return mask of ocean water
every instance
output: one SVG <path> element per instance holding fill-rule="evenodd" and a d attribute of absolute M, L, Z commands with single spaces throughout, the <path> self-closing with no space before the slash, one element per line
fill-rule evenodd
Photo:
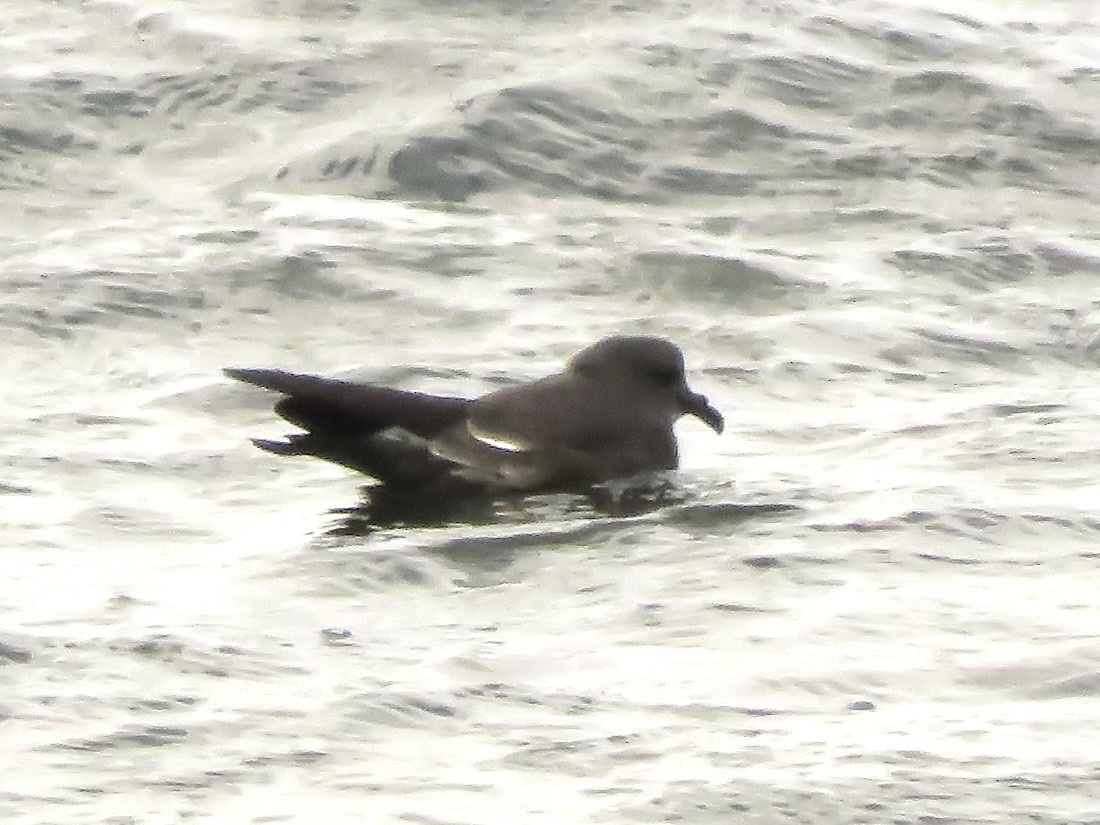
<path fill-rule="evenodd" d="M 52 2 L 7 3 L 0 33 L 0 190 L 0 338 L 3 342 L 0 504 L 0 819 L 14 823 L 322 822 L 493 823 L 1100 823 L 1100 447 L 1100 16 L 1093 1 L 905 0 L 584 3 Z M 264 394 L 223 379 L 222 366 L 276 366 L 466 395 L 554 372 L 571 353 L 611 332 L 662 334 L 684 347 L 692 383 L 726 413 L 724 436 L 685 419 L 675 493 L 661 506 L 606 512 L 579 496 L 529 497 L 481 518 L 412 525 L 363 522 L 361 478 L 316 461 L 276 459 L 246 441 L 283 432 Z"/>

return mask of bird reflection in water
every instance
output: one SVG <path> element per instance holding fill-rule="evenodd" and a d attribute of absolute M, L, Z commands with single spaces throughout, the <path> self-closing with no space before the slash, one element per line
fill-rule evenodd
<path fill-rule="evenodd" d="M 340 518 L 327 532 L 335 536 L 365 536 L 382 529 L 406 527 L 434 527 L 520 523 L 546 519 L 563 520 L 598 517 L 623 518 L 642 516 L 686 501 L 689 495 L 666 474 L 647 474 L 641 478 L 622 480 L 590 487 L 586 490 L 532 495 L 483 490 L 459 495 L 449 495 L 444 491 L 438 495 L 411 494 L 407 491 L 387 485 L 366 485 L 360 488 L 360 500 L 356 505 L 331 511 Z"/>

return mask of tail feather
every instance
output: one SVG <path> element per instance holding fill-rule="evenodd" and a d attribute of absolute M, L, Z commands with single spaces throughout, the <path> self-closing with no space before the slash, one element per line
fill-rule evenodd
<path fill-rule="evenodd" d="M 399 427 L 422 438 L 432 438 L 463 420 L 467 413 L 468 399 L 450 396 L 440 396 L 268 369 L 230 368 L 223 371 L 226 375 L 235 379 L 278 392 L 287 397 L 277 403 L 275 411 L 286 420 L 307 430 L 346 437 L 368 435 L 393 427 Z"/>
<path fill-rule="evenodd" d="M 256 438 L 250 439 L 255 446 L 267 452 L 283 456 L 306 456 L 324 459 L 394 486 L 428 488 L 452 477 L 455 466 L 453 462 L 432 453 L 427 442 L 417 439 L 386 435 L 375 435 L 356 439 L 334 438 L 314 433 L 291 434 L 283 441 Z M 454 480 L 458 483 L 473 489 L 482 486 L 476 480 Z"/>
<path fill-rule="evenodd" d="M 284 440 L 253 438 L 252 443 L 258 448 L 275 455 L 317 457 L 370 476 L 392 486 L 421 489 L 452 488 L 477 489 L 481 484 L 454 476 L 455 462 L 434 454 L 428 441 L 465 420 L 469 401 L 460 397 L 438 396 L 274 370 L 233 368 L 225 370 L 226 376 L 283 394 L 275 405 L 276 414 L 307 432 L 288 435 Z"/>
<path fill-rule="evenodd" d="M 295 436 L 291 436 L 283 441 L 276 441 L 267 439 L 251 438 L 250 440 L 253 445 L 264 451 L 278 455 L 295 455 L 308 454 L 303 452 L 298 445 Z"/>

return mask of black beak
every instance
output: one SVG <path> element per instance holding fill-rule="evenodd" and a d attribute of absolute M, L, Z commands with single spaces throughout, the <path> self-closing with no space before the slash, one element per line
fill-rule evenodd
<path fill-rule="evenodd" d="M 685 385 L 681 394 L 681 408 L 685 414 L 689 414 L 698 418 L 714 430 L 717 434 L 721 434 L 724 428 L 724 420 L 722 415 L 709 401 L 704 395 L 691 392 Z"/>

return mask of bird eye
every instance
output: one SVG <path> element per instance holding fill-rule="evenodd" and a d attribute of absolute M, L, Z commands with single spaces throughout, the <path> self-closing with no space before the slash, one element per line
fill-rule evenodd
<path fill-rule="evenodd" d="M 680 379 L 680 375 L 678 371 L 669 367 L 656 367 L 649 371 L 650 377 L 657 383 L 661 385 L 673 385 L 679 383 Z"/>

